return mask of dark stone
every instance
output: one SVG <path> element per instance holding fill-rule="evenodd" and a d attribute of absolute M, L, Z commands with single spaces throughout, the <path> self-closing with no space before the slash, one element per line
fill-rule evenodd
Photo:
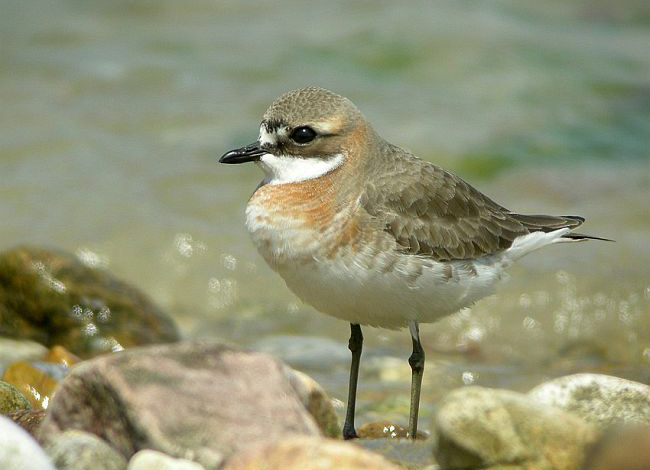
<path fill-rule="evenodd" d="M 61 383 L 48 409 L 48 416 L 41 430 L 41 440 L 45 442 L 67 429 L 77 429 L 96 434 L 128 459 L 138 450 L 149 448 L 176 457 L 197 461 L 209 469 L 217 467 L 225 457 L 250 444 L 280 437 L 289 434 L 319 435 L 318 427 L 301 402 L 300 398 L 287 377 L 285 366 L 262 354 L 245 352 L 220 344 L 197 342 L 135 348 L 77 364 Z"/>
<path fill-rule="evenodd" d="M 60 345 L 79 356 L 88 357 L 101 353 L 137 345 L 175 341 L 179 338 L 177 330 L 171 318 L 154 305 L 142 292 L 116 278 L 105 270 L 86 266 L 73 255 L 57 251 L 37 248 L 21 247 L 0 253 L 0 335 L 33 340 L 48 346 Z"/>
<path fill-rule="evenodd" d="M 41 424 L 46 415 L 46 410 L 19 410 L 7 414 L 6 416 L 27 431 L 32 436 L 36 437 L 40 429 Z"/>

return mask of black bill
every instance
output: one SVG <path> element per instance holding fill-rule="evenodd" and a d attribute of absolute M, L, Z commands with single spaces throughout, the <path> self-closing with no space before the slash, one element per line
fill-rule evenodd
<path fill-rule="evenodd" d="M 219 162 L 229 164 L 236 164 L 253 161 L 258 161 L 261 156 L 266 153 L 265 151 L 260 148 L 260 143 L 258 141 L 241 148 L 229 151 L 220 157 Z"/>

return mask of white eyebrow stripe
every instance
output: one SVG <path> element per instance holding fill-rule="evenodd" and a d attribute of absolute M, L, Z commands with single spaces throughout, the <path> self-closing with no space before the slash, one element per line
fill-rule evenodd
<path fill-rule="evenodd" d="M 332 171 L 340 166 L 343 162 L 344 158 L 344 154 L 337 154 L 327 159 L 323 159 L 314 157 L 310 158 L 306 158 L 291 156 L 276 156 L 268 153 L 261 156 L 259 163 L 267 176 L 264 181 L 264 183 L 273 185 L 295 183 L 318 178 Z"/>
<path fill-rule="evenodd" d="M 259 139 L 260 145 L 275 145 L 276 143 L 276 139 L 275 134 L 271 133 L 269 133 L 266 129 L 264 125 L 260 125 L 260 130 Z"/>

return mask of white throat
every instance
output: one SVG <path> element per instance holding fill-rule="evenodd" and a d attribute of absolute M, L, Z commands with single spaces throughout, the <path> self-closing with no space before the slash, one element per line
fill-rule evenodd
<path fill-rule="evenodd" d="M 259 165 L 267 175 L 263 182 L 271 185 L 295 183 L 318 178 L 332 171 L 338 167 L 343 163 L 344 158 L 343 154 L 337 154 L 327 159 L 315 158 L 308 158 L 284 156 L 276 156 L 268 153 L 261 156 L 259 161 Z"/>

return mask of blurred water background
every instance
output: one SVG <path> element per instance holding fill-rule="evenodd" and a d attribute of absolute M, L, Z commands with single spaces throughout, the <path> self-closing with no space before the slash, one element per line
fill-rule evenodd
<path fill-rule="evenodd" d="M 511 270 L 511 280 L 475 307 L 421 330 L 428 358 L 423 395 L 423 423 L 444 391 L 469 383 L 524 390 L 547 377 L 580 371 L 605 372 L 648 383 L 650 372 L 650 5 L 646 0 L 480 1 L 349 2 L 161 0 L 2 1 L 0 28 L 0 250 L 24 243 L 58 247 L 77 253 L 86 263 L 104 266 L 144 290 L 174 316 L 186 338 L 215 337 L 270 352 L 316 377 L 334 397 L 345 400 L 349 358 L 347 349 L 348 325 L 320 314 L 299 302 L 256 253 L 243 226 L 243 208 L 262 175 L 253 165 L 218 166 L 215 159 L 225 151 L 255 140 L 262 113 L 277 95 L 293 88 L 318 84 L 351 98 L 386 139 L 456 172 L 507 207 L 521 212 L 582 215 L 588 219 L 583 231 L 617 240 L 555 247 L 531 255 Z M 384 417 L 403 423 L 407 420 L 410 341 L 408 333 L 367 328 L 360 388 L 360 423 Z"/>

